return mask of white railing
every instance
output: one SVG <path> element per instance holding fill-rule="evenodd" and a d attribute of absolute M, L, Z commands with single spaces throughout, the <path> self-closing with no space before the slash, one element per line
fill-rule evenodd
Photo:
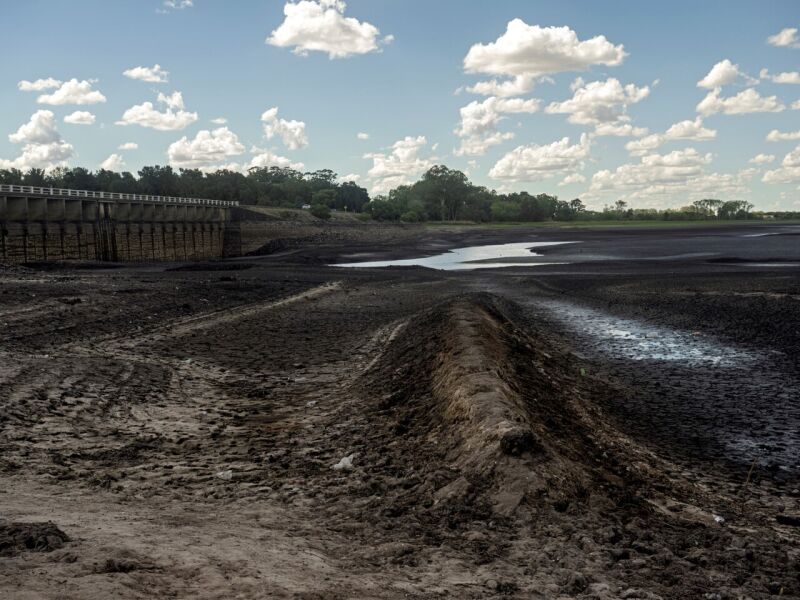
<path fill-rule="evenodd" d="M 122 201 L 147 202 L 169 204 L 180 204 L 227 207 L 238 206 L 238 201 L 225 201 L 221 200 L 155 196 L 148 195 L 104 192 L 44 187 L 14 185 L 0 184 L 0 193 L 11 193 L 60 198 L 82 198 L 109 201 Z"/>

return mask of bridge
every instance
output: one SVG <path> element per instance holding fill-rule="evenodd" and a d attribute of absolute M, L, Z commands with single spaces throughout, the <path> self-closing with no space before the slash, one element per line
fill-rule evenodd
<path fill-rule="evenodd" d="M 188 260 L 221 257 L 224 251 L 225 228 L 230 218 L 230 212 L 239 202 L 206 199 L 171 197 L 4 184 L 0 186 L 0 261 L 14 263 L 56 260 L 96 260 L 109 261 Z"/>

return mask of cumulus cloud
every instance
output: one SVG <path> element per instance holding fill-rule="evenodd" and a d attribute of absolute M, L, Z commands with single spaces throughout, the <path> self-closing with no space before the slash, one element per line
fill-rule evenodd
<path fill-rule="evenodd" d="M 305 165 L 301 162 L 294 162 L 290 159 L 276 154 L 268 149 L 263 149 L 255 146 L 250 149 L 253 156 L 247 168 L 267 168 L 271 167 L 290 168 L 295 170 L 302 171 Z"/>
<path fill-rule="evenodd" d="M 165 111 L 160 111 L 149 101 L 132 107 L 126 110 L 121 119 L 115 123 L 124 126 L 131 125 L 137 125 L 162 131 L 174 131 L 183 129 L 190 125 L 198 120 L 197 112 L 186 112 L 181 92 L 175 92 L 168 97 L 162 93 L 158 94 L 158 102 L 166 106 Z"/>
<path fill-rule="evenodd" d="M 785 155 L 780 167 L 774 170 L 767 171 L 761 180 L 765 183 L 774 184 L 793 183 L 800 182 L 800 145 L 793 150 Z"/>
<path fill-rule="evenodd" d="M 304 56 L 313 51 L 326 52 L 330 59 L 342 58 L 379 51 L 379 29 L 368 22 L 360 22 L 355 18 L 343 16 L 347 5 L 341 0 L 301 0 L 297 2 L 287 2 L 284 7 L 284 20 L 278 28 L 273 31 L 265 42 L 274 46 L 293 48 L 293 53 Z M 393 36 L 386 36 L 381 42 L 387 44 L 393 41 Z"/>
<path fill-rule="evenodd" d="M 37 99 L 37 103 L 41 104 L 56 105 L 66 105 L 71 104 L 78 105 L 82 105 L 102 103 L 106 103 L 106 97 L 99 91 L 92 89 L 93 81 L 72 79 L 63 83 L 53 93 L 40 95 Z"/>
<path fill-rule="evenodd" d="M 478 82 L 472 86 L 465 88 L 468 92 L 479 95 L 506 97 L 517 96 L 526 94 L 533 90 L 536 81 L 534 77 L 526 75 L 521 75 L 504 81 L 499 81 L 496 79 Z"/>
<path fill-rule="evenodd" d="M 25 144 L 50 144 L 61 140 L 61 136 L 57 129 L 54 113 L 48 110 L 39 110 L 32 115 L 28 123 L 22 124 L 15 133 L 8 135 L 9 139 L 12 143 Z"/>
<path fill-rule="evenodd" d="M 709 141 L 716 138 L 717 131 L 704 127 L 702 117 L 698 117 L 694 120 L 686 120 L 678 122 L 669 127 L 663 134 L 653 134 L 628 142 L 625 147 L 631 155 L 640 156 L 648 154 L 661 146 L 665 143 L 676 140 Z"/>
<path fill-rule="evenodd" d="M 100 168 L 111 171 L 120 172 L 125 168 L 126 164 L 122 156 L 118 154 L 114 153 L 107 158 L 100 164 Z"/>
<path fill-rule="evenodd" d="M 579 173 L 574 173 L 567 176 L 557 185 L 564 186 L 572 184 L 578 184 L 586 182 L 586 178 L 583 174 Z"/>
<path fill-rule="evenodd" d="M 122 144 L 117 148 L 120 150 L 126 151 L 127 150 L 134 150 L 138 149 L 138 144 L 133 142 L 127 142 Z"/>
<path fill-rule="evenodd" d="M 127 70 L 123 72 L 123 75 L 131 79 L 154 83 L 167 83 L 169 72 L 163 70 L 159 64 L 156 64 L 152 67 L 138 66 Z"/>
<path fill-rule="evenodd" d="M 218 117 L 210 120 L 211 123 L 219 125 L 224 125 L 228 122 L 227 118 L 222 117 Z"/>
<path fill-rule="evenodd" d="M 481 102 L 475 100 L 460 109 L 461 122 L 454 132 L 461 139 L 461 145 L 455 152 L 456 156 L 471 155 L 483 155 L 490 147 L 501 143 L 514 137 L 514 133 L 498 131 L 498 124 L 505 118 L 503 114 L 514 113 L 533 113 L 538 111 L 540 107 L 540 101 L 533 99 L 525 100 L 518 98 L 505 98 L 491 97 Z"/>
<path fill-rule="evenodd" d="M 601 35 L 581 42 L 575 32 L 568 27 L 541 27 L 537 25 L 530 26 L 520 19 L 514 19 L 508 23 L 506 32 L 495 41 L 487 44 L 476 44 L 471 47 L 463 61 L 465 71 L 469 73 L 482 73 L 492 75 L 514 77 L 518 76 L 537 77 L 543 75 L 567 71 L 583 71 L 594 65 L 616 66 L 622 63 L 626 55 L 622 45 L 614 45 Z"/>
<path fill-rule="evenodd" d="M 38 79 L 32 82 L 27 80 L 18 81 L 18 89 L 21 91 L 31 92 L 32 91 L 40 91 L 57 88 L 61 86 L 62 82 L 53 78 L 49 78 L 45 79 Z"/>
<path fill-rule="evenodd" d="M 539 145 L 535 144 L 520 146 L 509 152 L 496 163 L 489 172 L 489 176 L 494 179 L 510 181 L 536 181 L 549 178 L 569 172 L 574 172 L 583 168 L 585 161 L 589 155 L 591 143 L 590 138 L 587 134 L 583 134 L 577 144 L 571 144 L 570 139 L 566 137 L 547 145 Z"/>
<path fill-rule="evenodd" d="M 771 81 L 778 84 L 800 84 L 800 72 L 795 71 L 789 72 L 782 72 L 774 74 L 770 74 L 767 68 L 760 70 L 759 75 L 761 79 Z"/>
<path fill-rule="evenodd" d="M 754 175 L 755 170 L 744 170 L 735 174 L 707 173 L 704 168 L 712 162 L 712 154 L 700 154 L 692 147 L 663 154 L 649 154 L 641 157 L 640 162 L 621 165 L 614 170 L 600 170 L 593 175 L 590 189 L 591 197 L 607 193 L 613 193 L 615 198 L 627 200 L 642 200 L 658 198 L 661 203 L 671 198 L 684 203 L 687 198 L 702 197 L 710 193 L 737 196 L 748 192 L 748 182 Z"/>
<path fill-rule="evenodd" d="M 222 127 L 212 131 L 202 130 L 191 140 L 185 136 L 169 146 L 167 153 L 170 165 L 179 168 L 195 168 L 207 171 L 213 171 L 227 167 L 226 163 L 231 157 L 238 156 L 244 153 L 246 149 L 235 134 L 226 127 Z"/>
<path fill-rule="evenodd" d="M 631 119 L 626 115 L 627 107 L 648 97 L 650 90 L 648 86 L 638 87 L 633 84 L 622 85 L 616 78 L 610 78 L 605 81 L 595 81 L 587 83 L 578 77 L 572 85 L 573 97 L 562 102 L 554 102 L 547 106 L 545 112 L 553 114 L 569 114 L 568 121 L 574 124 L 595 126 L 597 135 L 644 135 L 646 130 L 625 125 Z"/>
<path fill-rule="evenodd" d="M 800 140 L 800 131 L 792 132 L 782 132 L 778 130 L 771 130 L 765 139 L 770 142 L 793 141 Z"/>
<path fill-rule="evenodd" d="M 338 179 L 342 182 L 350 182 L 357 183 L 361 178 L 360 174 L 351 173 L 339 177 Z"/>
<path fill-rule="evenodd" d="M 308 146 L 308 139 L 306 133 L 306 126 L 305 122 L 293 120 L 289 121 L 278 118 L 278 107 L 273 107 L 264 112 L 261 117 L 262 122 L 265 135 L 267 139 L 271 139 L 276 136 L 280 137 L 285 146 L 291 150 L 296 150 Z"/>
<path fill-rule="evenodd" d="M 366 141 L 370 138 L 369 134 L 364 132 L 361 132 L 357 133 L 357 139 L 362 141 Z"/>
<path fill-rule="evenodd" d="M 414 137 L 408 136 L 392 144 L 391 152 L 365 154 L 364 158 L 372 160 L 373 166 L 368 170 L 368 175 L 372 183 L 372 194 L 383 194 L 394 188 L 411 183 L 435 164 L 435 157 L 422 157 L 421 154 L 427 145 L 427 139 L 423 136 Z"/>
<path fill-rule="evenodd" d="M 749 163 L 754 164 L 768 164 L 773 162 L 777 158 L 773 155 L 769 155 L 764 153 L 760 153 L 749 160 Z"/>
<path fill-rule="evenodd" d="M 29 122 L 20 126 L 17 132 L 9 135 L 9 140 L 14 143 L 23 145 L 22 155 L 12 160 L 0 159 L 0 168 L 7 169 L 14 168 L 22 170 L 33 168 L 51 169 L 65 164 L 74 154 L 74 147 L 63 140 L 56 127 L 56 119 L 54 113 L 48 110 L 39 110 L 31 116 Z"/>
<path fill-rule="evenodd" d="M 162 4 L 162 8 L 155 11 L 161 13 L 166 13 L 177 10 L 181 10 L 193 7 L 193 0 L 164 0 Z"/>
<path fill-rule="evenodd" d="M 84 125 L 90 125 L 95 123 L 96 119 L 95 115 L 87 111 L 76 111 L 64 117 L 64 122 L 69 124 Z"/>
<path fill-rule="evenodd" d="M 721 97 L 721 90 L 717 88 L 710 92 L 696 107 L 697 112 L 705 116 L 718 113 L 730 115 L 765 112 L 781 112 L 786 108 L 775 96 L 763 97 L 753 88 L 746 89 L 734 96 L 728 97 Z"/>
<path fill-rule="evenodd" d="M 713 89 L 732 84 L 736 82 L 740 75 L 739 66 L 733 63 L 727 58 L 722 61 L 716 63 L 705 77 L 697 83 L 697 87 L 709 89 Z"/>
<path fill-rule="evenodd" d="M 798 28 L 785 28 L 778 33 L 767 38 L 767 43 L 773 46 L 779 47 L 800 48 L 800 40 L 798 40 Z"/>

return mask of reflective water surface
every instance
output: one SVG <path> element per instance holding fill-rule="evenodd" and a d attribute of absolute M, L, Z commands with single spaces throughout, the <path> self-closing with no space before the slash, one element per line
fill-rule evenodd
<path fill-rule="evenodd" d="M 559 262 L 542 262 L 534 259 L 543 255 L 532 251 L 536 248 L 576 243 L 577 242 L 522 242 L 513 243 L 456 248 L 442 254 L 426 257 L 406 259 L 379 261 L 367 261 L 335 264 L 331 266 L 343 267 L 376 268 L 395 266 L 419 266 L 441 270 L 465 270 L 510 267 L 527 267 L 551 264 L 564 264 Z M 511 259 L 529 259 L 524 261 Z"/>

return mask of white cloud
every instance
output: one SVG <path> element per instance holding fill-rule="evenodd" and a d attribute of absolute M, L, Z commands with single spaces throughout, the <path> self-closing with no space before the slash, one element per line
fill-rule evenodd
<path fill-rule="evenodd" d="M 460 109 L 461 120 L 459 126 L 453 133 L 462 138 L 460 147 L 455 151 L 456 156 L 471 155 L 483 155 L 491 147 L 513 138 L 514 134 L 510 132 L 500 132 L 497 128 L 505 113 L 533 113 L 539 111 L 540 101 L 533 99 L 525 100 L 518 98 L 503 98 L 491 97 L 481 102 L 474 101 Z"/>
<path fill-rule="evenodd" d="M 552 114 L 569 114 L 568 121 L 575 124 L 596 126 L 598 135 L 643 135 L 647 131 L 641 128 L 623 127 L 631 119 L 626 115 L 627 107 L 648 97 L 650 90 L 648 86 L 638 87 L 633 84 L 622 85 L 616 78 L 586 83 L 578 77 L 572 85 L 573 97 L 562 102 L 554 102 L 547 106 L 545 111 Z"/>
<path fill-rule="evenodd" d="M 246 149 L 244 145 L 240 143 L 238 137 L 225 126 L 212 131 L 200 130 L 192 141 L 185 136 L 169 146 L 167 153 L 170 165 L 179 168 L 196 168 L 207 171 L 214 171 L 228 166 L 224 163 L 231 157 L 238 156 L 244 153 Z"/>
<path fill-rule="evenodd" d="M 53 78 L 49 78 L 45 79 L 38 79 L 32 82 L 25 80 L 18 82 L 18 89 L 21 91 L 31 92 L 32 91 L 40 91 L 57 88 L 61 86 L 62 82 Z"/>
<path fill-rule="evenodd" d="M 765 112 L 779 112 L 784 110 L 785 106 L 779 102 L 776 96 L 763 97 L 753 88 L 746 89 L 734 96 L 724 98 L 719 96 L 722 91 L 718 88 L 711 91 L 697 106 L 697 112 L 705 116 L 720 113 L 729 115 Z"/>
<path fill-rule="evenodd" d="M 96 119 L 95 115 L 87 111 L 76 111 L 64 117 L 64 122 L 69 124 L 84 125 L 90 125 L 95 123 Z"/>
<path fill-rule="evenodd" d="M 185 111 L 181 92 L 175 92 L 169 96 L 158 93 L 158 102 L 166 105 L 166 110 L 162 112 L 156 109 L 152 102 L 147 102 L 134 106 L 126 110 L 121 119 L 115 123 L 122 126 L 137 125 L 162 131 L 174 131 L 183 129 L 190 125 L 198 120 L 198 114 Z"/>
<path fill-rule="evenodd" d="M 648 154 L 668 141 L 679 140 L 708 141 L 716 138 L 717 131 L 703 127 L 702 117 L 698 117 L 694 120 L 685 120 L 674 124 L 667 129 L 665 133 L 661 134 L 653 134 L 628 142 L 625 147 L 629 151 L 631 155 L 640 156 Z"/>
<path fill-rule="evenodd" d="M 368 22 L 361 22 L 354 18 L 344 16 L 346 5 L 343 0 L 301 0 L 297 2 L 287 2 L 284 7 L 285 20 L 271 34 L 265 42 L 278 47 L 293 47 L 293 53 L 304 56 L 313 51 L 326 52 L 330 59 L 343 58 L 355 55 L 379 51 L 378 37 L 380 33 L 378 28 Z M 394 36 L 387 36 L 381 41 L 387 45 L 394 40 Z"/>
<path fill-rule="evenodd" d="M 362 177 L 358 174 L 352 173 L 338 177 L 341 182 L 352 182 L 357 183 L 361 178 Z"/>
<path fill-rule="evenodd" d="M 210 122 L 217 125 L 226 125 L 228 121 L 227 118 L 222 117 L 218 117 L 218 118 L 211 119 Z"/>
<path fill-rule="evenodd" d="M 513 181 L 535 181 L 578 170 L 583 168 L 584 161 L 588 158 L 591 144 L 590 137 L 583 133 L 578 144 L 571 145 L 568 136 L 548 145 L 534 145 L 520 146 L 509 152 L 498 161 L 489 172 L 489 176 L 494 179 Z"/>
<path fill-rule="evenodd" d="M 800 48 L 800 40 L 798 40 L 798 28 L 786 28 L 778 33 L 767 38 L 767 43 L 774 46 L 779 47 Z"/>
<path fill-rule="evenodd" d="M 184 101 L 182 97 L 182 92 L 176 91 L 168 96 L 160 92 L 157 97 L 158 102 L 165 104 L 169 109 L 177 110 L 181 110 L 185 109 Z"/>
<path fill-rule="evenodd" d="M 308 139 L 306 133 L 306 126 L 305 122 L 293 120 L 289 121 L 278 118 L 278 108 L 274 107 L 264 112 L 261 117 L 264 132 L 268 140 L 276 136 L 280 137 L 286 147 L 291 150 L 296 150 L 308 146 Z"/>
<path fill-rule="evenodd" d="M 92 81 L 72 79 L 69 81 L 65 82 L 57 89 L 53 93 L 40 95 L 37 99 L 37 103 L 41 104 L 56 105 L 65 105 L 69 104 L 82 105 L 101 103 L 106 103 L 106 98 L 101 92 L 92 89 L 93 83 Z"/>
<path fill-rule="evenodd" d="M 408 136 L 394 143 L 390 153 L 377 153 L 365 154 L 364 158 L 373 160 L 373 165 L 368 172 L 368 176 L 372 181 L 372 194 L 383 194 L 396 187 L 410 183 L 421 176 L 424 172 L 435 164 L 436 157 L 422 158 L 420 154 L 427 144 L 427 139 L 423 136 L 414 137 Z"/>
<path fill-rule="evenodd" d="M 733 64 L 728 58 L 715 64 L 706 76 L 697 83 L 697 87 L 709 89 L 719 88 L 725 85 L 729 85 L 735 82 L 739 78 L 740 74 L 739 68 L 737 64 Z"/>
<path fill-rule="evenodd" d="M 537 25 L 529 25 L 520 19 L 514 19 L 508 23 L 506 32 L 495 41 L 487 44 L 476 44 L 471 47 L 463 61 L 464 70 L 469 73 L 482 73 L 492 75 L 513 77 L 522 76 L 532 78 L 565 71 L 583 71 L 594 65 L 616 66 L 622 63 L 626 55 L 622 45 L 614 45 L 601 35 L 581 42 L 575 32 L 568 27 L 541 27 Z"/>
<path fill-rule="evenodd" d="M 160 13 L 165 13 L 176 10 L 181 10 L 193 7 L 193 0 L 164 0 L 162 6 L 164 7 L 156 11 Z"/>
<path fill-rule="evenodd" d="M 633 126 L 629 123 L 603 123 L 595 126 L 594 134 L 598 136 L 632 137 L 639 137 L 647 135 L 649 130 L 646 128 Z"/>
<path fill-rule="evenodd" d="M 800 182 L 800 145 L 793 150 L 785 155 L 780 168 L 768 171 L 763 175 L 762 182 L 771 184 L 792 183 Z"/>
<path fill-rule="evenodd" d="M 482 81 L 466 88 L 467 92 L 480 95 L 506 97 L 517 96 L 526 94 L 533 90 L 535 83 L 535 78 L 527 75 L 520 75 L 508 80 L 502 81 L 495 79 L 487 81 Z"/>
<path fill-rule="evenodd" d="M 572 184 L 578 184 L 586 182 L 586 177 L 579 173 L 574 173 L 566 176 L 558 185 L 560 186 L 564 186 Z"/>
<path fill-rule="evenodd" d="M 795 71 L 789 72 L 783 72 L 775 74 L 770 74 L 767 68 L 760 70 L 760 77 L 778 84 L 800 84 L 800 72 Z"/>
<path fill-rule="evenodd" d="M 49 144 L 57 142 L 61 140 L 61 136 L 57 130 L 54 113 L 48 110 L 39 110 L 32 115 L 28 123 L 22 124 L 16 132 L 7 136 L 12 143 L 31 144 Z"/>
<path fill-rule="evenodd" d="M 301 162 L 294 162 L 290 159 L 276 154 L 269 150 L 256 147 L 252 147 L 251 151 L 254 155 L 247 168 L 263 168 L 274 167 L 289 168 L 300 171 L 304 170 L 304 164 Z"/>
<path fill-rule="evenodd" d="M 755 169 L 747 169 L 735 174 L 705 173 L 705 167 L 711 163 L 712 158 L 711 154 L 701 154 L 691 147 L 663 155 L 651 154 L 641 157 L 640 162 L 621 165 L 614 170 L 602 170 L 593 174 L 589 198 L 613 192 L 615 199 L 632 200 L 657 200 L 659 204 L 672 200 L 685 204 L 687 200 L 712 194 L 718 195 L 739 196 L 748 192 L 748 182 L 755 174 Z"/>
<path fill-rule="evenodd" d="M 362 141 L 366 141 L 370 138 L 369 134 L 364 132 L 361 132 L 357 133 L 357 139 Z"/>
<path fill-rule="evenodd" d="M 764 153 L 760 153 L 749 160 L 749 163 L 754 164 L 768 164 L 773 162 L 777 158 L 773 155 L 769 155 Z"/>
<path fill-rule="evenodd" d="M 800 140 L 800 131 L 792 132 L 782 132 L 778 130 L 771 130 L 765 139 L 770 142 L 793 141 Z"/>
<path fill-rule="evenodd" d="M 125 168 L 126 164 L 122 156 L 118 154 L 114 153 L 107 158 L 100 164 L 100 168 L 111 171 L 120 172 Z"/>
<path fill-rule="evenodd" d="M 6 169 L 15 168 L 23 171 L 32 168 L 51 169 L 65 164 L 67 159 L 71 158 L 74 154 L 74 147 L 63 140 L 56 127 L 56 121 L 54 113 L 48 110 L 40 110 L 32 115 L 29 122 L 21 126 L 17 131 L 9 136 L 9 140 L 14 143 L 24 144 L 22 154 L 15 159 L 11 160 L 0 159 L 0 168 Z"/>
<path fill-rule="evenodd" d="M 127 70 L 123 72 L 123 75 L 128 78 L 153 83 L 167 83 L 168 81 L 169 72 L 163 70 L 159 64 L 156 64 L 152 67 L 147 67 L 139 66 Z"/>
<path fill-rule="evenodd" d="M 138 149 L 138 144 L 133 142 L 127 142 L 122 144 L 117 148 L 120 150 L 134 150 Z"/>

